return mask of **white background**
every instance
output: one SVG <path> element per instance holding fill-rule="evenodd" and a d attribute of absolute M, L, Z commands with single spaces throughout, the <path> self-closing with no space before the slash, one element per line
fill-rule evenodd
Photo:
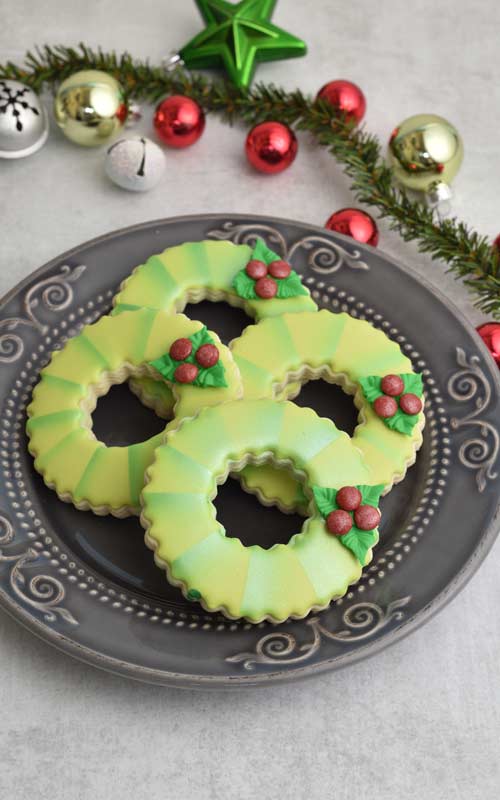
<path fill-rule="evenodd" d="M 345 671 L 294 685 L 228 695 L 174 691 L 134 684 L 97 671 L 56 653 L 0 614 L 0 796 L 60 800 L 163 798 L 304 798 L 487 800 L 499 797 L 500 698 L 499 694 L 500 624 L 499 544 L 470 584 L 448 608 L 417 633 L 369 661 Z M 260 66 L 258 78 L 315 93 L 325 81 L 343 76 L 361 85 L 368 99 L 367 126 L 385 141 L 396 124 L 414 112 L 437 112 L 454 122 L 464 137 L 466 158 L 455 186 L 454 212 L 486 235 L 495 236 L 500 230 L 497 196 L 500 112 L 498 69 L 499 5 L 489 0 L 415 0 L 410 4 L 394 0 L 345 2 L 280 0 L 273 21 L 307 40 L 310 54 L 304 59 Z M 298 219 L 321 225 L 333 211 L 352 202 L 347 182 L 331 158 L 303 138 L 294 168 L 272 179 L 251 172 L 243 158 L 244 131 L 209 118 L 205 134 L 196 146 L 183 152 L 168 151 L 168 174 L 156 191 L 136 197 L 109 184 L 102 172 L 103 151 L 79 149 L 65 140 L 54 127 L 45 149 L 29 159 L 0 163 L 0 289 L 2 293 L 50 258 L 94 236 L 141 221 L 180 214 L 216 211 L 253 212 Z M 103 0 L 99 2 L 0 0 L 0 59 L 19 61 L 27 48 L 43 42 L 94 45 L 124 50 L 155 62 L 194 36 L 201 26 L 194 4 L 186 0 Z M 434 282 L 476 323 L 482 319 L 442 265 L 425 259 L 382 225 L 380 247 Z M 145 109 L 140 131 L 151 135 L 150 110 Z"/>

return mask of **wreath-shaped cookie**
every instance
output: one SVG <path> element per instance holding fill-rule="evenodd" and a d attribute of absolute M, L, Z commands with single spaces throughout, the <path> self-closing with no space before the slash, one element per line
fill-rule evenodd
<path fill-rule="evenodd" d="M 194 419 L 187 420 L 167 435 L 166 443 L 157 449 L 154 461 L 147 471 L 142 501 L 141 521 L 146 531 L 146 543 L 154 550 L 156 563 L 166 570 L 169 581 L 180 587 L 187 598 L 198 601 L 209 611 L 219 610 L 232 619 L 243 617 L 254 623 L 266 619 L 279 623 L 290 617 L 302 618 L 311 610 L 326 607 L 333 598 L 343 596 L 349 585 L 359 579 L 363 567 L 371 558 L 372 547 L 378 541 L 378 500 L 383 486 L 373 486 L 370 472 L 353 440 L 328 420 L 318 417 L 313 410 L 298 407 L 294 403 L 268 400 L 239 401 L 204 410 Z M 258 463 L 270 458 L 274 465 L 290 465 L 303 480 L 308 503 L 307 518 L 302 529 L 286 544 L 276 544 L 268 549 L 243 545 L 235 529 L 230 537 L 217 519 L 213 501 L 219 484 L 233 471 L 252 461 Z"/>
<path fill-rule="evenodd" d="M 35 465 L 49 487 L 54 488 L 61 499 L 72 503 L 79 509 L 90 509 L 97 514 L 110 513 L 121 518 L 139 512 L 139 496 L 143 487 L 145 469 L 151 463 L 155 448 L 163 441 L 163 432 L 139 444 L 121 447 L 108 446 L 97 440 L 92 430 L 91 414 L 99 397 L 107 393 L 111 385 L 125 381 L 131 376 L 149 375 L 168 382 L 174 397 L 174 418 L 166 428 L 174 428 L 183 417 L 193 416 L 203 406 L 216 405 L 242 396 L 241 378 L 230 353 L 215 333 L 210 332 L 200 323 L 181 315 L 172 315 L 146 308 L 121 314 L 115 317 L 103 317 L 66 343 L 63 349 L 54 353 L 51 362 L 42 370 L 29 407 L 27 429 L 30 451 L 35 458 Z"/>
<path fill-rule="evenodd" d="M 422 442 L 422 429 L 424 424 L 422 379 L 397 344 L 367 322 L 345 314 L 334 314 L 326 310 L 313 313 L 286 314 L 261 321 L 259 325 L 247 327 L 242 336 L 230 343 L 233 355 L 242 375 L 245 399 L 294 397 L 302 384 L 312 379 L 322 378 L 328 382 L 340 384 L 346 392 L 353 395 L 353 401 L 359 410 L 358 423 L 351 441 L 361 451 L 374 483 L 383 484 L 387 492 L 394 483 L 403 479 Z M 284 511 L 305 506 L 300 485 L 284 470 L 276 470 L 271 464 L 264 467 L 250 465 L 241 474 L 246 489 L 257 493 L 263 502 L 277 502 Z"/>
<path fill-rule="evenodd" d="M 240 307 L 255 321 L 287 312 L 314 311 L 317 307 L 297 273 L 259 238 L 253 249 L 246 245 L 236 245 L 230 242 L 208 240 L 175 246 L 149 258 L 124 281 L 114 299 L 113 315 L 129 310 L 135 310 L 145 307 L 159 309 L 172 313 L 182 311 L 188 303 L 196 303 L 206 299 L 213 301 L 225 301 L 230 305 Z M 150 378 L 141 379 L 133 378 L 128 384 L 145 404 L 153 407 L 159 415 L 168 418 L 171 414 L 173 402 L 171 393 L 164 383 L 156 382 Z"/>

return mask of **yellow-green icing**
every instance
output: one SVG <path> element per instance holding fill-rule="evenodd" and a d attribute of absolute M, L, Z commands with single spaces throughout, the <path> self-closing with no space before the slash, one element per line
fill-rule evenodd
<path fill-rule="evenodd" d="M 141 521 L 146 530 L 146 542 L 154 550 L 157 563 L 166 569 L 169 580 L 182 588 L 186 596 L 197 598 L 207 610 L 222 610 L 227 616 L 257 622 L 267 618 L 279 622 L 291 617 L 303 617 L 313 608 L 326 606 L 332 598 L 341 596 L 361 576 L 361 566 L 351 551 L 327 531 L 325 523 L 311 498 L 311 486 L 339 487 L 346 483 L 359 484 L 372 483 L 370 471 L 352 440 L 329 420 L 319 418 L 313 410 L 298 407 L 292 402 L 260 399 L 240 401 L 202 410 L 196 418 L 188 420 L 167 435 L 166 443 L 157 448 L 154 461 L 147 471 L 147 480 L 141 499 L 143 510 Z M 289 461 L 304 478 L 309 496 L 308 517 L 301 532 L 296 534 L 287 545 L 277 544 L 267 550 L 259 546 L 245 547 L 239 539 L 229 537 L 217 519 L 213 500 L 217 491 L 217 482 L 233 467 L 249 457 L 257 458 L 270 453 L 275 462 Z M 371 549 L 365 563 L 371 560 Z"/>
<path fill-rule="evenodd" d="M 361 451 L 371 474 L 372 482 L 389 486 L 403 477 L 422 441 L 423 416 L 410 437 L 389 429 L 375 413 L 364 397 L 359 385 L 359 379 L 369 375 L 413 373 L 411 361 L 403 355 L 398 345 L 368 323 L 345 314 L 334 314 L 324 309 L 315 313 L 288 314 L 261 321 L 259 325 L 249 327 L 231 345 L 233 355 L 242 375 L 245 399 L 264 397 L 279 398 L 296 394 L 297 379 L 302 383 L 313 377 L 323 377 L 327 380 L 340 383 L 346 391 L 355 395 L 355 403 L 360 410 L 359 423 L 355 430 L 352 441 Z M 242 480 L 247 489 L 256 492 L 267 501 L 276 500 L 285 508 L 292 508 L 303 502 L 300 487 L 290 473 L 274 470 L 270 464 L 262 467 L 250 465 L 242 471 Z M 344 483 L 349 483 L 346 473 Z"/>
<path fill-rule="evenodd" d="M 98 513 L 110 513 L 122 516 L 139 512 L 139 497 L 143 486 L 145 469 L 151 463 L 154 450 L 161 442 L 164 434 L 159 434 L 143 442 L 125 447 L 108 447 L 96 439 L 91 429 L 90 413 L 95 403 L 94 398 L 107 391 L 110 385 L 147 370 L 156 375 L 146 363 L 162 356 L 176 339 L 191 336 L 204 327 L 200 322 L 190 320 L 182 314 L 170 315 L 163 311 L 145 308 L 141 310 L 125 312 L 115 317 L 104 317 L 94 324 L 85 327 L 79 335 L 68 341 L 63 349 L 54 353 L 51 361 L 42 371 L 29 408 L 27 428 L 30 452 L 35 456 L 35 466 L 49 486 L 53 487 L 61 497 L 82 508 L 91 508 Z M 217 388 L 173 384 L 171 389 L 175 403 L 174 418 L 165 429 L 172 429 L 185 417 L 191 417 L 203 406 L 217 405 L 241 396 L 241 379 L 230 352 L 220 341 L 216 334 L 210 333 L 219 350 L 228 386 Z"/>
<path fill-rule="evenodd" d="M 145 263 L 137 267 L 129 278 L 124 281 L 114 299 L 113 315 L 123 311 L 146 307 L 164 310 L 168 312 L 182 311 L 188 303 L 195 303 L 205 299 L 212 300 L 224 300 L 231 305 L 241 307 L 249 316 L 259 320 L 284 313 L 316 310 L 317 306 L 309 294 L 284 299 L 256 300 L 243 300 L 232 287 L 234 277 L 246 266 L 252 255 L 252 249 L 246 245 L 236 245 L 231 242 L 206 240 L 199 242 L 187 243 L 167 249 L 161 253 L 150 257 Z M 151 406 L 167 419 L 171 410 L 171 393 L 162 384 L 154 388 L 151 381 L 134 378 L 131 382 L 133 389 L 146 404 Z"/>

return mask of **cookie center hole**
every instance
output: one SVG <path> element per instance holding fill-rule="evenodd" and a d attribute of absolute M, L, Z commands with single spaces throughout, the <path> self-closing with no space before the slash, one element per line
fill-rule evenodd
<path fill-rule="evenodd" d="M 299 406 L 312 408 L 319 416 L 331 419 L 339 429 L 352 436 L 358 423 L 358 410 L 354 404 L 353 397 L 345 392 L 340 386 L 329 383 L 322 379 L 313 379 L 303 385 L 298 395 L 292 399 Z"/>
<path fill-rule="evenodd" d="M 96 407 L 92 414 L 93 431 L 97 439 L 101 441 L 108 446 L 127 446 L 141 442 L 163 431 L 168 422 L 158 417 L 153 410 L 144 406 L 128 387 L 126 383 L 112 386 L 106 395 L 98 398 Z"/>
<path fill-rule="evenodd" d="M 284 513 L 275 506 L 263 506 L 256 496 L 245 491 L 237 478 L 229 477 L 225 483 L 219 486 L 217 495 L 213 502 L 216 508 L 218 521 L 225 527 L 227 535 L 239 539 L 246 546 L 259 545 L 267 550 L 277 543 L 287 544 L 291 537 L 300 532 L 305 519 L 297 513 Z"/>
<path fill-rule="evenodd" d="M 198 303 L 188 303 L 182 312 L 191 319 L 200 321 L 207 326 L 208 329 L 217 333 L 221 339 L 223 343 L 227 344 L 233 339 L 241 335 L 242 332 L 252 321 L 241 308 L 234 307 L 223 301 L 215 302 L 204 300 Z"/>

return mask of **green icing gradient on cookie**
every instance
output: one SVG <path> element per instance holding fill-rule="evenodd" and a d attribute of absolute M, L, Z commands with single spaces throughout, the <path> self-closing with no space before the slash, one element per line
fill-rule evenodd
<path fill-rule="evenodd" d="M 290 617 L 303 617 L 313 608 L 326 606 L 332 598 L 342 596 L 349 585 L 359 579 L 362 567 L 354 554 L 326 530 L 324 520 L 312 500 L 312 487 L 370 483 L 370 472 L 350 438 L 329 420 L 320 418 L 311 409 L 301 408 L 292 403 L 267 400 L 243 400 L 203 411 L 167 436 L 167 442 L 156 451 L 154 462 L 147 472 L 148 480 L 142 494 L 143 511 L 141 521 L 146 530 L 146 542 L 154 550 L 157 563 L 166 569 L 169 580 L 182 588 L 187 598 L 198 599 L 208 611 L 220 610 L 231 618 L 244 617 L 253 622 L 269 619 L 280 622 Z M 258 458 L 270 451 L 278 461 L 289 461 L 305 478 L 308 495 L 308 517 L 301 531 L 294 535 L 287 545 L 277 544 L 266 550 L 258 546 L 245 547 L 238 538 L 238 529 L 227 532 L 218 521 L 212 501 L 217 491 L 217 479 L 249 457 Z M 365 563 L 372 557 L 368 550 Z"/>
<path fill-rule="evenodd" d="M 174 316 L 151 308 L 123 313 L 115 317 L 104 317 L 94 324 L 85 327 L 80 334 L 67 342 L 63 349 L 54 353 L 51 361 L 41 372 L 28 412 L 27 432 L 29 437 L 29 448 L 35 459 L 35 467 L 43 475 L 45 482 L 63 498 L 82 508 L 91 508 L 98 513 L 111 513 L 117 516 L 126 516 L 139 511 L 139 496 L 143 486 L 145 469 L 151 462 L 155 448 L 162 442 L 163 433 L 129 447 L 109 447 L 98 441 L 91 430 L 89 412 L 95 403 L 96 396 L 105 393 L 112 383 L 122 381 L 129 374 L 139 374 L 148 369 L 148 363 L 162 356 L 177 338 L 193 336 L 205 329 L 203 325 L 180 314 Z M 216 334 L 209 333 L 218 348 L 227 386 L 203 387 L 176 384 L 172 386 L 175 403 L 175 416 L 165 430 L 173 429 L 185 417 L 192 417 L 201 407 L 219 404 L 241 396 L 241 378 L 228 349 L 221 344 Z"/>
<path fill-rule="evenodd" d="M 257 326 L 250 327 L 230 346 L 242 376 L 245 398 L 272 397 L 281 398 L 297 382 L 320 377 L 341 384 L 346 391 L 354 395 L 354 400 L 359 410 L 359 423 L 354 432 L 352 443 L 362 452 L 365 463 L 369 466 L 374 483 L 381 483 L 388 487 L 403 478 L 409 464 L 413 463 L 416 453 L 422 442 L 423 413 L 419 414 L 410 436 L 402 436 L 397 431 L 389 429 L 375 413 L 361 390 L 363 379 L 367 376 L 405 373 L 420 381 L 420 376 L 413 372 L 411 361 L 403 355 L 398 345 L 368 323 L 345 314 L 333 314 L 325 309 L 315 313 L 287 314 L 263 321 Z M 300 497 L 300 488 L 288 473 L 273 474 L 271 469 L 248 465 L 242 473 L 244 486 L 269 501 L 275 501 L 284 508 L 292 509 Z"/>
<path fill-rule="evenodd" d="M 225 299 L 229 304 L 242 307 L 250 317 L 258 320 L 288 312 L 313 311 L 318 308 L 305 287 L 303 295 L 282 300 L 241 299 L 233 287 L 234 279 L 245 267 L 252 256 L 252 248 L 246 245 L 235 245 L 229 241 L 207 241 L 187 243 L 168 249 L 157 255 L 152 256 L 143 264 L 137 267 L 129 278 L 125 280 L 114 300 L 112 315 L 144 307 L 162 309 L 168 312 L 182 311 L 187 304 L 207 299 L 216 301 Z M 134 392 L 148 405 L 156 409 L 161 416 L 167 418 L 171 415 L 172 396 L 168 386 L 163 384 L 153 387 L 151 380 L 132 378 L 131 383 Z"/>

